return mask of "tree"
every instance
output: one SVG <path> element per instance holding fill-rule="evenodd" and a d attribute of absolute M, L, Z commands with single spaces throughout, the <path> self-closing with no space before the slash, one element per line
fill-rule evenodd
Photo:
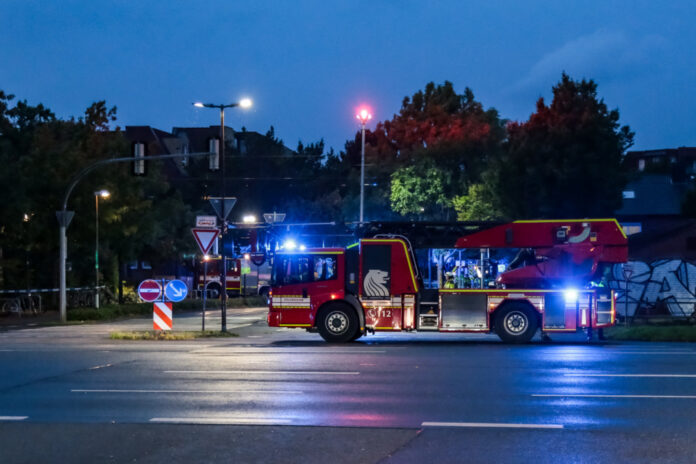
<path fill-rule="evenodd" d="M 27 286 L 56 287 L 58 268 L 58 249 L 56 211 L 61 208 L 64 193 L 71 178 L 83 168 L 101 159 L 124 155 L 129 152 L 128 144 L 119 129 L 109 127 L 116 120 L 116 107 L 108 108 L 104 101 L 96 102 L 87 109 L 84 116 L 78 119 L 59 120 L 43 105 L 31 106 L 22 100 L 11 106 L 12 97 L 0 91 L 0 164 L 0 193 L 6 206 L 0 210 L 1 286 L 7 289 Z M 68 230 L 69 285 L 90 285 L 94 280 L 94 191 L 108 189 L 112 194 L 110 200 L 100 202 L 100 266 L 106 283 L 115 282 L 120 264 L 137 258 L 155 261 L 175 258 L 183 251 L 192 251 L 194 245 L 187 232 L 192 219 L 189 207 L 183 203 L 180 195 L 153 164 L 146 179 L 132 177 L 128 163 L 99 168 L 80 181 L 70 197 L 68 208 L 77 212 Z"/>
<path fill-rule="evenodd" d="M 457 220 L 462 221 L 487 221 L 500 219 L 502 215 L 494 206 L 492 200 L 492 193 L 488 191 L 485 184 L 471 184 L 466 195 L 461 195 L 454 198 L 453 203 L 454 208 L 457 213 Z"/>
<path fill-rule="evenodd" d="M 538 100 L 536 110 L 525 123 L 508 123 L 508 139 L 502 156 L 493 159 L 488 174 L 489 190 L 494 193 L 494 202 L 503 214 L 511 218 L 600 217 L 610 215 L 621 206 L 621 193 L 627 179 L 620 163 L 625 150 L 632 145 L 633 135 L 628 126 L 619 126 L 619 110 L 608 110 L 603 100 L 598 98 L 596 82 L 589 80 L 575 81 L 564 73 L 559 83 L 553 87 L 553 101 L 547 106 L 543 98 Z"/>
<path fill-rule="evenodd" d="M 425 217 L 432 219 L 452 219 L 451 199 L 466 193 L 469 183 L 478 182 L 489 159 L 499 150 L 505 135 L 504 125 L 495 109 L 485 110 L 482 104 L 476 100 L 471 89 L 466 88 L 462 94 L 457 94 L 451 82 L 446 81 L 442 85 L 427 84 L 424 91 L 418 91 L 413 96 L 404 98 L 400 112 L 391 119 L 378 123 L 374 132 L 367 135 L 366 159 L 370 166 L 369 172 L 377 177 L 377 183 L 388 185 L 390 178 L 400 180 L 399 191 L 405 183 L 421 183 L 417 177 L 423 174 L 419 169 L 401 169 L 412 166 L 425 166 L 419 163 L 426 163 L 431 174 L 434 167 L 442 173 L 439 184 L 446 201 L 436 195 L 421 196 L 421 206 L 426 212 Z M 412 215 L 413 202 L 399 192 L 394 198 L 394 187 L 385 189 L 392 205 L 398 207 L 394 211 L 407 211 Z M 407 181 L 406 174 L 414 174 L 414 179 Z"/>
<path fill-rule="evenodd" d="M 427 216 L 426 208 L 438 207 L 442 210 L 450 206 L 450 202 L 445 193 L 444 185 L 447 181 L 448 174 L 429 160 L 414 165 L 403 167 L 394 172 L 391 177 L 391 191 L 390 200 L 392 210 L 404 216 Z"/>

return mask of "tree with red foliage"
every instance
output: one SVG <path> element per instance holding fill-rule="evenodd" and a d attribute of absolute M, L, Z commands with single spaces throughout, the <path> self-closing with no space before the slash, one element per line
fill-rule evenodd
<path fill-rule="evenodd" d="M 442 172 L 444 197 L 451 198 L 466 192 L 469 184 L 478 181 L 489 157 L 495 154 L 504 139 L 504 125 L 495 109 L 485 110 L 480 102 L 475 100 L 473 92 L 467 87 L 462 95 L 456 93 L 451 82 L 446 81 L 443 85 L 427 84 L 424 91 L 418 91 L 411 97 L 405 97 L 399 113 L 390 120 L 380 122 L 367 139 L 371 145 L 367 153 L 368 162 L 376 168 L 370 168 L 371 172 L 382 178 L 382 183 L 388 185 L 395 177 L 403 181 L 405 176 L 421 170 L 427 164 L 430 173 L 434 168 Z M 428 196 L 417 191 L 409 192 L 404 189 L 392 190 L 390 196 L 392 209 L 401 214 L 410 214 L 412 209 L 399 209 L 398 204 L 416 205 L 419 201 L 418 209 L 425 213 L 418 216 L 433 219 L 453 219 L 451 204 L 444 208 L 441 201 L 428 200 Z M 420 198 L 406 199 L 400 197 L 405 194 Z"/>
<path fill-rule="evenodd" d="M 508 137 L 503 156 L 494 159 L 485 176 L 488 189 L 494 196 L 494 204 L 509 218 L 574 218 L 611 216 L 621 205 L 621 193 L 627 179 L 621 165 L 623 154 L 632 144 L 634 135 L 628 126 L 620 126 L 618 109 L 608 110 L 603 100 L 597 97 L 597 84 L 592 80 L 575 81 L 563 72 L 561 81 L 553 87 L 553 101 L 547 106 L 543 98 L 538 99 L 536 110 L 525 123 L 514 122 L 507 125 Z"/>

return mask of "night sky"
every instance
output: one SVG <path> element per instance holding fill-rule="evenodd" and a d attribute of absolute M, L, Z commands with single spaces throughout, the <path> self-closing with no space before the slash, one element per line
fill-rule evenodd
<path fill-rule="evenodd" d="M 569 1 L 410 1 L 300 1 L 54 1 L 2 0 L 0 7 L 0 88 L 34 104 L 44 103 L 60 117 L 80 116 L 93 101 L 105 99 L 108 105 L 118 106 L 118 125 L 150 125 L 168 131 L 174 126 L 202 126 L 220 123 L 216 111 L 194 108 L 190 103 L 200 100 L 215 103 L 234 102 L 247 95 L 256 105 L 249 111 L 227 110 L 227 126 L 263 132 L 275 125 L 276 134 L 291 148 L 323 138 L 338 151 L 359 127 L 354 113 L 361 102 L 371 105 L 376 120 L 388 119 L 399 110 L 403 97 L 423 88 L 427 82 L 451 80 L 460 94 L 468 85 L 485 107 L 495 107 L 507 119 L 525 120 L 534 109 L 537 97 L 550 97 L 551 89 L 564 70 L 574 78 L 593 78 L 599 85 L 599 92 L 610 108 L 620 108 L 621 124 L 629 124 L 636 134 L 634 150 L 696 145 L 696 4 L 692 1 L 619 1 L 603 0 Z"/>

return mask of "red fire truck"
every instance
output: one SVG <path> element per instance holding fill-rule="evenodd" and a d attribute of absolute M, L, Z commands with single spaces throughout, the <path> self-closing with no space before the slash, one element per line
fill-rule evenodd
<path fill-rule="evenodd" d="M 253 258 L 227 258 L 227 267 L 226 284 L 228 296 L 251 295 L 265 295 L 269 289 L 270 268 L 266 260 L 255 262 Z M 200 291 L 207 290 L 209 298 L 219 298 L 221 291 L 221 260 L 219 256 L 213 256 L 208 259 L 207 264 L 204 260 L 196 263 L 195 276 L 196 288 Z"/>
<path fill-rule="evenodd" d="M 543 337 L 550 333 L 585 331 L 592 337 L 592 330 L 614 325 L 615 319 L 615 295 L 602 284 L 603 271 L 609 264 L 626 262 L 628 253 L 626 236 L 616 219 L 522 221 L 499 224 L 480 224 L 459 236 L 450 248 L 480 251 L 479 279 L 467 288 L 458 288 L 450 283 L 426 289 L 408 236 L 389 233 L 373 235 L 345 248 L 310 249 L 300 252 L 278 252 L 274 258 L 268 318 L 269 326 L 301 328 L 318 333 L 328 342 L 347 342 L 377 331 L 494 332 L 504 341 L 513 343 L 528 342 L 540 328 Z M 497 249 L 518 250 L 517 256 L 503 272 L 490 272 L 490 252 Z"/>

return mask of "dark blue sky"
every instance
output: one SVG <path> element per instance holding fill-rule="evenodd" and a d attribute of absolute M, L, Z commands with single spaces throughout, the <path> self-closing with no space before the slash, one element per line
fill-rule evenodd
<path fill-rule="evenodd" d="M 256 106 L 248 112 L 228 110 L 228 126 L 265 132 L 271 124 L 289 147 L 323 138 L 338 151 L 356 131 L 355 108 L 363 101 L 373 106 L 376 121 L 389 118 L 399 110 L 401 100 L 431 81 L 451 80 L 460 93 L 468 85 L 485 107 L 496 107 L 506 119 L 526 120 L 540 95 L 548 98 L 563 69 L 575 78 L 590 77 L 598 82 L 600 95 L 637 134 L 634 150 L 696 145 L 696 4 L 692 1 L 623 1 L 601 0 L 569 1 L 414 1 L 408 0 L 296 1 L 56 1 L 3 0 L 0 11 L 0 88 L 34 104 L 43 102 L 61 117 L 80 116 L 91 102 L 102 99 L 118 107 L 119 125 L 151 125 L 168 131 L 174 126 L 216 125 L 219 120 L 215 111 L 193 108 L 191 101 L 231 102 L 248 95 Z"/>

